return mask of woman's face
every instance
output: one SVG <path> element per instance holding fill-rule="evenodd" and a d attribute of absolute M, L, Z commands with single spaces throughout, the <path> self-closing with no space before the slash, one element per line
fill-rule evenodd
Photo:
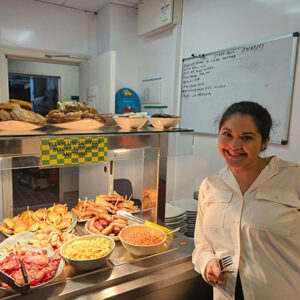
<path fill-rule="evenodd" d="M 223 157 L 228 165 L 232 169 L 245 169 L 255 167 L 259 160 L 259 155 L 260 151 L 264 149 L 267 144 L 269 139 L 264 143 L 262 143 L 262 137 L 257 128 L 253 119 L 250 115 L 243 115 L 238 113 L 232 115 L 223 125 L 220 129 L 218 140 L 218 148 L 220 153 Z"/>

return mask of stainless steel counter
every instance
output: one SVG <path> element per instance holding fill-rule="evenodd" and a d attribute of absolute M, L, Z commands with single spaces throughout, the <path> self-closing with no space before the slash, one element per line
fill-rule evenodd
<path fill-rule="evenodd" d="M 110 168 L 110 172 L 101 175 L 104 183 L 114 178 L 114 170 L 118 162 L 124 161 L 133 162 L 139 161 L 141 178 L 140 193 L 135 196 L 139 199 L 143 199 L 141 216 L 145 219 L 155 222 L 157 218 L 163 221 L 164 217 L 165 198 L 164 194 L 166 187 L 161 187 L 159 195 L 158 182 L 165 182 L 168 157 L 180 155 L 192 154 L 193 144 L 193 131 L 184 129 L 158 130 L 145 127 L 139 130 L 120 130 L 116 128 L 101 128 L 101 130 L 83 131 L 59 130 L 49 127 L 42 131 L 27 132 L 19 135 L 15 132 L 0 132 L 0 184 L 2 188 L 0 199 L 3 203 L 3 217 L 13 216 L 13 202 L 12 173 L 14 169 L 33 168 L 40 167 L 40 147 L 42 138 L 48 138 L 80 136 L 102 136 L 107 137 L 107 162 Z M 4 299 L 82 299 L 173 299 L 210 299 L 211 290 L 194 270 L 191 261 L 191 256 L 193 248 L 193 241 L 180 233 L 176 233 L 174 239 L 169 241 L 168 249 L 158 254 L 146 257 L 133 257 L 123 249 L 119 241 L 106 266 L 101 269 L 85 274 L 79 274 L 69 265 L 65 266 L 61 275 L 55 279 L 56 281 L 31 290 L 29 294 L 23 295 L 9 295 L 0 291 L 0 296 Z M 149 200 L 143 197 L 144 190 L 150 193 Z M 71 166 L 59 166 L 62 168 Z M 62 196 L 60 201 L 64 202 Z"/>
<path fill-rule="evenodd" d="M 59 281 L 51 283 L 45 286 L 34 289 L 27 295 L 7 295 L 4 299 L 70 299 L 164 299 L 211 299 L 211 289 L 194 270 L 191 260 L 191 256 L 193 248 L 193 240 L 186 237 L 180 233 L 176 233 L 174 239 L 170 241 L 169 248 L 163 252 L 146 257 L 134 257 L 125 250 L 118 241 L 116 247 L 105 267 L 101 269 L 85 274 L 76 274 L 69 265 L 66 267 Z"/>

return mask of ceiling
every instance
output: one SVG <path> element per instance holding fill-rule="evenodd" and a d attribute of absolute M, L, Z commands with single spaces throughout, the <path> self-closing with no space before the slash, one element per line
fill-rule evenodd
<path fill-rule="evenodd" d="M 126 6 L 131 7 L 137 7 L 137 2 L 138 4 L 139 0 L 36 0 L 37 2 L 41 2 L 46 3 L 52 5 L 77 9 L 90 12 L 97 12 L 103 8 L 105 6 L 110 3 L 112 3 Z"/>

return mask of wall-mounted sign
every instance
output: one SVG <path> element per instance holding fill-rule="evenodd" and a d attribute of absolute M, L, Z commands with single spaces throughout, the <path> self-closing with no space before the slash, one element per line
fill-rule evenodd
<path fill-rule="evenodd" d="M 41 139 L 40 150 L 40 167 L 80 164 L 99 162 L 105 162 L 107 159 L 107 138 L 103 137 L 73 137 L 69 138 L 47 138 Z"/>

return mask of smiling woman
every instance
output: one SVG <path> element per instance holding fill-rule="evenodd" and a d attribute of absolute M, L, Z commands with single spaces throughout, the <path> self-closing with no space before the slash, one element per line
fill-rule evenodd
<path fill-rule="evenodd" d="M 300 264 L 297 256 L 300 250 L 300 232 L 292 229 L 300 226 L 299 202 L 300 178 L 300 165 L 282 160 L 276 157 L 260 157 L 260 152 L 265 149 L 269 141 L 269 136 L 272 123 L 272 119 L 268 111 L 257 103 L 245 101 L 233 104 L 227 108 L 222 117 L 219 126 L 218 149 L 228 166 L 215 174 L 205 178 L 200 187 L 196 228 L 195 233 L 195 249 L 193 253 L 193 261 L 196 271 L 202 274 L 205 280 L 214 286 L 214 299 L 251 299 L 280 299 L 279 295 L 292 299 L 297 299 L 300 292 L 299 288 L 290 288 L 297 285 L 298 277 L 292 278 L 289 274 L 293 273 L 295 268 L 300 270 Z M 217 261 L 225 256 L 231 256 L 234 262 L 229 271 L 233 271 L 233 276 L 229 276 L 222 271 Z M 296 262 L 290 265 L 288 261 Z M 281 270 L 279 277 L 277 270 Z M 280 290 L 275 288 L 280 285 Z"/>
<path fill-rule="evenodd" d="M 225 111 L 220 122 L 219 128 L 218 145 L 219 152 L 223 157 L 238 181 L 241 189 L 245 192 L 269 161 L 269 158 L 263 158 L 259 157 L 259 153 L 264 150 L 265 150 L 270 138 L 269 137 L 272 121 L 271 117 L 267 110 L 258 104 L 253 102 L 240 102 L 232 105 Z M 243 174 L 245 175 L 243 179 Z"/>

